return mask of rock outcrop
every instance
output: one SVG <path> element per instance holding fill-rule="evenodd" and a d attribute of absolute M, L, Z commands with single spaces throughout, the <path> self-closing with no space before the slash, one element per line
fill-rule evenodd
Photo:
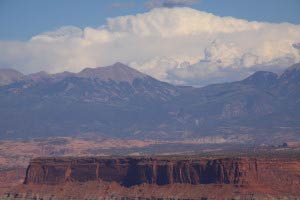
<path fill-rule="evenodd" d="M 171 156 L 165 157 L 65 157 L 39 158 L 33 159 L 27 169 L 25 183 L 2 191 L 0 189 L 0 199 L 22 199 L 26 200 L 33 199 L 122 199 L 132 200 L 135 199 L 154 200 L 193 199 L 197 200 L 202 199 L 212 200 L 221 199 L 243 199 L 247 200 L 258 199 L 299 199 L 300 195 L 300 157 L 295 154 L 292 156 L 288 155 L 285 158 L 277 156 L 267 157 L 238 157 L 220 158 Z"/>
<path fill-rule="evenodd" d="M 150 184 L 164 185 L 177 183 L 198 185 L 199 184 L 229 184 L 242 185 L 272 183 L 272 181 L 279 181 L 284 180 L 286 184 L 300 184 L 300 159 L 282 159 L 278 158 L 274 159 L 256 158 L 220 158 L 216 159 L 202 158 L 165 158 L 161 157 L 153 158 L 130 157 L 122 158 L 94 157 L 88 157 L 86 158 L 38 158 L 31 161 L 26 173 L 25 184 L 33 183 L 36 184 L 47 184 L 54 185 L 69 182 L 78 182 L 97 181 L 116 182 L 124 186 L 128 187 L 145 183 Z"/>
<path fill-rule="evenodd" d="M 1 189 L 5 189 L 23 183 L 25 176 L 26 172 L 26 168 L 13 168 L 9 169 L 0 169 L 0 191 L 1 193 Z"/>

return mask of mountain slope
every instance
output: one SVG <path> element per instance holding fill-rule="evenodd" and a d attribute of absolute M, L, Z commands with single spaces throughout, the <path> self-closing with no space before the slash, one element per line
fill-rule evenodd
<path fill-rule="evenodd" d="M 128 133 L 132 134 L 135 131 L 150 129 L 158 124 L 160 120 L 167 118 L 167 112 L 163 109 L 163 105 L 174 96 L 178 95 L 178 88 L 167 83 L 159 81 L 149 76 L 143 74 L 122 64 L 118 63 L 103 69 L 98 68 L 94 69 L 86 69 L 77 74 L 67 74 L 65 77 L 60 74 L 46 75 L 38 76 L 34 75 L 34 79 L 29 76 L 22 80 L 6 86 L 0 87 L 0 109 L 1 113 L 0 118 L 0 136 L 9 138 L 22 137 L 44 137 L 56 135 L 75 135 L 88 132 L 94 132 L 108 136 L 120 136 L 125 137 Z"/>
<path fill-rule="evenodd" d="M 121 63 L 118 62 L 114 64 L 114 65 L 106 67 L 91 68 L 87 68 L 78 73 L 79 78 L 80 77 L 91 78 L 95 78 L 99 79 L 103 81 L 107 81 L 109 80 L 119 82 L 128 82 L 132 83 L 134 79 L 138 79 L 136 78 L 142 79 L 147 77 L 147 75 L 143 74 L 142 73 L 127 66 Z"/>
<path fill-rule="evenodd" d="M 0 87 L 0 138 L 26 137 L 73 136 L 91 133 L 108 137 L 118 137 L 164 139 L 193 138 L 198 137 L 220 135 L 225 137 L 240 136 L 246 136 L 255 142 L 266 142 L 283 141 L 287 137 L 292 138 L 299 137 L 300 117 L 299 103 L 300 99 L 300 75 L 299 64 L 290 67 L 280 76 L 271 72 L 257 72 L 242 81 L 211 85 L 201 88 L 184 87 L 174 86 L 157 80 L 147 75 L 143 74 L 120 63 L 108 67 L 83 70 L 77 74 L 65 72 L 51 75 L 42 73 L 38 78 L 27 77 L 12 84 Z"/>
<path fill-rule="evenodd" d="M 95 68 L 87 68 L 76 74 L 74 73 L 65 72 L 56 74 L 48 74 L 45 72 L 41 72 L 29 75 L 15 83 L 2 88 L 2 93 L 13 94 L 11 93 L 18 94 L 25 96 L 29 96 L 48 99 L 46 98 L 58 97 L 76 101 L 91 102 L 105 102 L 126 101 L 133 97 L 146 97 L 153 100 L 164 100 L 177 93 L 177 88 L 167 83 L 162 82 L 139 72 L 121 63 L 117 63 L 111 66 Z"/>
<path fill-rule="evenodd" d="M 0 86 L 5 85 L 7 85 L 17 81 L 21 80 L 24 75 L 21 73 L 15 70 L 11 69 L 0 69 Z"/>
<path fill-rule="evenodd" d="M 290 134 L 299 138 L 300 117 L 298 87 L 300 80 L 300 74 L 289 73 L 290 67 L 280 76 L 270 72 L 257 72 L 244 80 L 230 83 L 211 85 L 206 87 L 195 89 L 175 98 L 174 103 L 174 108 L 181 106 L 181 115 L 186 117 L 191 115 L 194 121 L 190 120 L 188 126 L 193 129 L 193 133 L 205 132 L 211 134 L 217 134 L 240 133 L 247 134 L 261 141 L 271 139 L 270 135 L 283 135 L 287 138 Z"/>

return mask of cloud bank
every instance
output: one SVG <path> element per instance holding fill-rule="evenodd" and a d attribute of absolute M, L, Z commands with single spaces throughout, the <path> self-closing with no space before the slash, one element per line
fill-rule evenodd
<path fill-rule="evenodd" d="M 135 15 L 123 16 L 107 19 L 107 23 L 98 28 L 87 27 L 83 29 L 71 26 L 62 27 L 56 30 L 39 34 L 24 42 L 16 41 L 0 41 L 0 67 L 11 67 L 26 73 L 44 70 L 52 73 L 66 70 L 76 72 L 84 68 L 109 65 L 115 62 L 120 61 L 161 80 L 179 84 L 206 85 L 206 84 L 227 81 L 238 80 L 247 76 L 257 70 L 266 70 L 279 71 L 287 66 L 300 61 L 300 26 L 287 23 L 278 24 L 258 22 L 251 22 L 230 17 L 222 17 L 189 8 L 155 8 L 148 12 Z"/>

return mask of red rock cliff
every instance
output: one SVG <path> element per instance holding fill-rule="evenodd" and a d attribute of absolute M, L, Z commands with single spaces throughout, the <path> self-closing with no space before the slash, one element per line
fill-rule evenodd
<path fill-rule="evenodd" d="M 127 187 L 144 183 L 163 185 L 175 183 L 202 184 L 208 184 L 212 183 L 221 184 L 234 184 L 241 185 L 262 183 L 263 184 L 283 180 L 289 184 L 300 184 L 300 159 L 288 160 L 276 158 L 277 159 L 249 158 L 221 158 L 217 159 L 199 158 L 152 158 L 128 157 L 118 158 L 96 157 L 89 157 L 87 158 L 38 158 L 31 161 L 26 173 L 25 184 L 33 183 L 38 184 L 56 184 L 68 182 L 81 182 L 101 180 L 111 182 L 116 182 Z M 295 180 L 295 175 L 298 176 Z"/>

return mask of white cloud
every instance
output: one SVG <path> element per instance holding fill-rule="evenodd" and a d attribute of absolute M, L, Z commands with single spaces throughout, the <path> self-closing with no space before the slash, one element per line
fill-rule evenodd
<path fill-rule="evenodd" d="M 78 71 L 86 67 L 93 67 L 109 65 L 117 61 L 126 63 L 137 69 L 163 80 L 175 83 L 201 85 L 209 83 L 241 79 L 258 69 L 267 69 L 278 70 L 289 65 L 300 61 L 299 43 L 300 39 L 300 26 L 286 23 L 276 24 L 257 22 L 250 22 L 230 17 L 221 17 L 189 8 L 156 8 L 146 13 L 109 18 L 106 24 L 98 28 L 87 27 L 83 29 L 77 27 L 67 26 L 51 32 L 42 33 L 33 37 L 29 41 L 23 42 L 0 41 L 0 66 L 7 67 L 12 67 L 26 73 L 44 70 L 49 72 L 72 71 Z"/>
<path fill-rule="evenodd" d="M 139 14 L 135 16 L 131 15 L 108 19 L 107 28 L 113 32 L 124 32 L 135 35 L 142 36 L 157 36 L 162 37 L 191 36 L 198 36 L 202 34 L 221 34 L 232 33 L 262 29 L 263 24 L 256 22 L 248 22 L 244 20 L 241 20 L 230 17 L 219 17 L 209 13 L 203 12 L 189 8 L 175 8 L 171 9 L 167 8 L 157 8 L 147 13 Z"/>

